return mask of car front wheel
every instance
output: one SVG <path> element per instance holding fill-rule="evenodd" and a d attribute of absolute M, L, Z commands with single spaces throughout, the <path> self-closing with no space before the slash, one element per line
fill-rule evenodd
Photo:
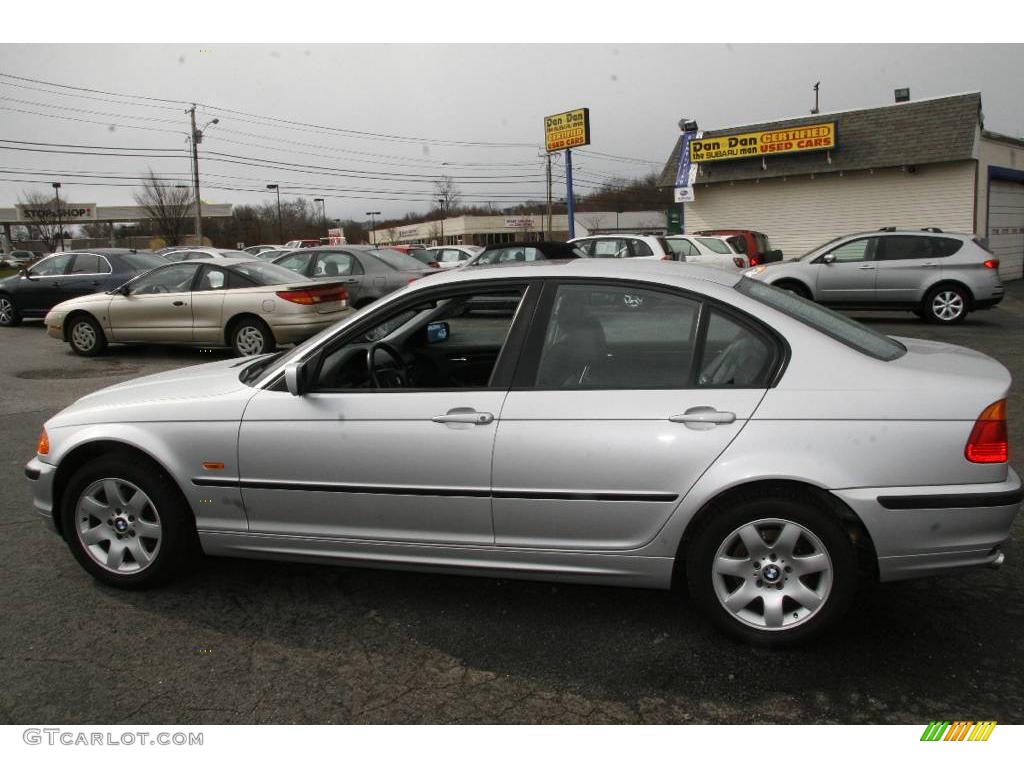
<path fill-rule="evenodd" d="M 104 332 L 97 321 L 88 315 L 80 315 L 71 319 L 67 333 L 67 337 L 73 351 L 77 354 L 84 356 L 95 356 L 100 354 L 105 350 L 107 342 Z"/>
<path fill-rule="evenodd" d="M 833 626 L 847 610 L 857 587 L 857 559 L 852 543 L 839 521 L 802 496 L 773 495 L 747 498 L 725 508 L 715 508 L 708 522 L 693 539 L 687 553 L 687 578 L 692 596 L 718 628 L 740 640 L 766 646 L 784 646 L 806 641 Z"/>
<path fill-rule="evenodd" d="M 962 321 L 968 314 L 969 298 L 964 290 L 956 286 L 940 286 L 929 293 L 924 303 L 924 315 L 929 321 L 942 324 L 952 324 Z"/>
<path fill-rule="evenodd" d="M 156 466 L 129 455 L 112 454 L 89 461 L 73 475 L 62 498 L 61 507 L 63 534 L 75 558 L 96 579 L 113 586 L 128 589 L 148 588 L 166 582 L 184 566 L 196 550 L 194 525 L 186 503 L 171 479 Z"/>

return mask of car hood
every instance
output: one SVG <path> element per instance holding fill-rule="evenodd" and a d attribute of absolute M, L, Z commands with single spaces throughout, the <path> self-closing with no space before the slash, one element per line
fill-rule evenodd
<path fill-rule="evenodd" d="M 148 420 L 153 421 L 229 420 L 240 418 L 246 402 L 257 391 L 239 381 L 241 368 L 258 358 L 237 358 L 167 371 L 134 379 L 101 389 L 79 399 L 47 422 L 47 428 L 110 421 Z"/>

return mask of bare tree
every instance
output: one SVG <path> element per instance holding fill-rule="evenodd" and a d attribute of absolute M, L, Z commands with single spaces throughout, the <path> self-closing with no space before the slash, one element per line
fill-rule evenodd
<path fill-rule="evenodd" d="M 22 193 L 19 204 L 25 209 L 30 209 L 31 217 L 24 225 L 30 240 L 38 240 L 43 242 L 49 252 L 55 251 L 61 238 L 61 228 L 67 233 L 67 227 L 58 222 L 57 198 L 37 192 Z"/>
<path fill-rule="evenodd" d="M 452 178 L 448 176 L 444 176 L 434 182 L 435 194 L 440 206 L 445 214 L 450 214 L 458 205 L 461 199 L 461 193 L 458 189 Z"/>
<path fill-rule="evenodd" d="M 168 245 L 178 245 L 184 239 L 192 213 L 192 192 L 189 188 L 176 186 L 172 183 L 161 180 L 150 168 L 147 177 L 141 179 L 143 187 L 141 191 L 134 194 L 135 202 L 146 211 L 156 230 Z"/>

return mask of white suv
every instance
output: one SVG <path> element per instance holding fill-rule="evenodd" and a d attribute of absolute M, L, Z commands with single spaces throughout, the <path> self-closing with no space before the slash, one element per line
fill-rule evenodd
<path fill-rule="evenodd" d="M 677 260 L 665 237 L 633 234 L 620 234 L 616 233 L 576 238 L 568 242 L 577 246 L 587 257 L 598 258 L 636 258 L 658 260 Z"/>
<path fill-rule="evenodd" d="M 737 253 L 726 237 L 718 236 L 678 235 L 670 235 L 665 238 L 678 260 L 735 271 L 748 268 L 750 264 L 748 258 L 745 254 Z"/>

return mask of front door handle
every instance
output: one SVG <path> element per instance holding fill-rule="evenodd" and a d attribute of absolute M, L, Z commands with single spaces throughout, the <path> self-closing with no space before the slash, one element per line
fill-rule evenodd
<path fill-rule="evenodd" d="M 491 423 L 494 419 L 493 414 L 486 412 L 478 412 L 471 408 L 455 408 L 448 411 L 446 414 L 432 417 L 432 421 L 438 423 L 446 423 L 484 425 Z"/>
<path fill-rule="evenodd" d="M 866 264 L 858 267 L 858 269 L 863 270 L 871 270 L 876 268 L 875 265 L 871 264 Z"/>
<path fill-rule="evenodd" d="M 185 302 L 180 300 L 179 300 L 172 302 L 172 305 L 177 307 L 184 306 L 185 306 Z"/>
<path fill-rule="evenodd" d="M 727 424 L 732 423 L 737 419 L 734 412 L 720 411 L 708 406 L 697 406 L 689 409 L 682 414 L 670 416 L 669 421 L 675 423 L 682 423 L 697 429 L 709 429 L 719 424 Z"/>

